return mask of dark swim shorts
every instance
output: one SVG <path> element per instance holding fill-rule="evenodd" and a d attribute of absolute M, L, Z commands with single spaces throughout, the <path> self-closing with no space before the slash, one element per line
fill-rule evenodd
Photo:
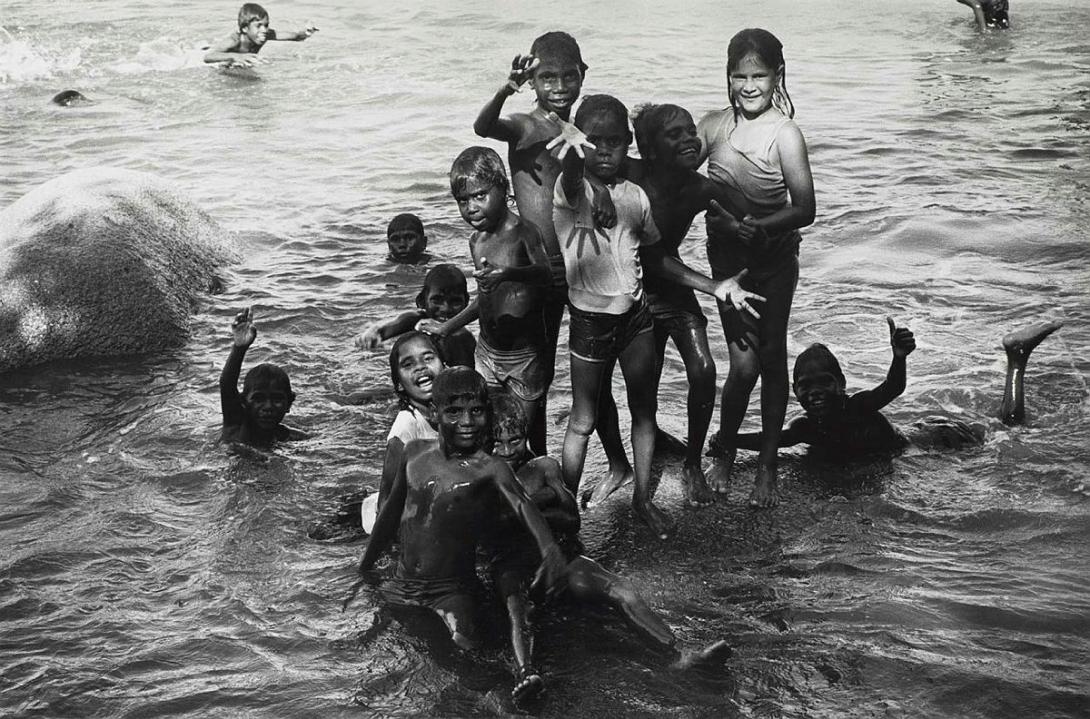
<path fill-rule="evenodd" d="M 570 323 L 569 349 L 572 355 L 587 362 L 598 363 L 614 360 L 636 337 L 653 329 L 653 318 L 642 295 L 626 312 L 620 315 L 583 311 L 573 305 L 569 305 Z"/>
<path fill-rule="evenodd" d="M 686 333 L 694 329 L 705 329 L 708 322 L 694 294 L 691 290 L 685 293 L 672 293 L 668 296 L 646 293 L 647 301 L 656 330 L 672 335 L 679 333 Z"/>

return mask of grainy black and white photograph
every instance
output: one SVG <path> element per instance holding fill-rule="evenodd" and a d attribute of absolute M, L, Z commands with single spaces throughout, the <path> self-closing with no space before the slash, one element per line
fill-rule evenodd
<path fill-rule="evenodd" d="M 724 719 L 1075 719 L 1090 711 L 1090 3 L 1053 0 L 822 0 L 292 1 L 5 0 L 0 8 L 0 716 L 23 719 L 507 717 Z"/>

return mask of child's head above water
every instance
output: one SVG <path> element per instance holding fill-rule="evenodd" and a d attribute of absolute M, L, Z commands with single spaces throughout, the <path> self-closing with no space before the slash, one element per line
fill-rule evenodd
<path fill-rule="evenodd" d="M 241 402 L 251 422 L 267 432 L 276 428 L 288 412 L 295 398 L 287 373 L 277 365 L 264 363 L 251 368 L 244 378 Z"/>
<path fill-rule="evenodd" d="M 264 41 L 269 22 L 269 14 L 261 5 L 254 3 L 246 3 L 241 6 L 238 15 L 238 24 L 240 32 L 250 35 L 252 31 L 250 39 L 258 44 L 262 44 Z M 259 41 L 258 36 L 258 27 L 251 28 L 251 23 L 255 23 L 262 26 Z"/>
<path fill-rule="evenodd" d="M 469 302 L 467 280 L 462 271 L 454 265 L 445 263 L 432 267 L 425 276 L 424 286 L 416 298 L 416 306 L 423 310 L 428 318 L 439 321 L 446 321 L 464 309 Z"/>
<path fill-rule="evenodd" d="M 604 181 L 615 179 L 633 138 L 628 124 L 628 111 L 624 104 L 614 97 L 601 94 L 587 96 L 581 104 L 574 119 L 574 124 L 585 133 L 589 142 L 596 146 L 586 152 L 585 170 Z"/>
<path fill-rule="evenodd" d="M 482 449 L 489 443 L 491 423 L 487 384 L 482 376 L 472 369 L 464 366 L 443 369 L 434 380 L 433 401 L 441 440 L 448 450 L 470 452 Z"/>
<path fill-rule="evenodd" d="M 794 108 L 786 87 L 786 72 L 782 44 L 772 33 L 760 28 L 749 28 L 738 32 L 730 41 L 728 48 L 727 71 L 731 106 L 736 112 L 743 111 L 759 114 L 770 106 L 775 107 L 787 117 L 794 117 Z M 748 89 L 742 88 L 748 84 Z"/>
<path fill-rule="evenodd" d="M 492 418 L 493 454 L 511 464 L 517 464 L 527 453 L 527 418 L 521 404 L 507 393 L 498 391 L 492 393 L 491 400 Z"/>
<path fill-rule="evenodd" d="M 635 109 L 632 120 L 637 147 L 642 158 L 650 163 L 679 162 L 694 169 L 699 166 L 700 142 L 691 114 L 682 107 L 671 104 L 646 104 Z"/>
<path fill-rule="evenodd" d="M 530 54 L 539 62 L 531 78 L 531 84 L 534 90 L 539 104 L 544 110 L 556 112 L 566 118 L 579 95 L 587 67 L 582 58 L 579 46 L 572 36 L 563 31 L 553 31 L 544 34 L 535 39 L 531 47 Z"/>
<path fill-rule="evenodd" d="M 394 217 L 390 222 L 387 228 L 387 240 L 390 257 L 399 262 L 413 262 L 419 259 L 427 248 L 427 239 L 422 222 L 414 213 L 403 213 Z"/>
<path fill-rule="evenodd" d="M 798 400 L 808 414 L 821 415 L 838 406 L 842 398 L 846 396 L 846 380 L 837 359 L 828 347 L 820 343 L 814 343 L 801 353 L 796 360 L 793 372 L 793 389 Z"/>
<path fill-rule="evenodd" d="M 509 182 L 502 160 L 496 151 L 488 147 L 474 146 L 462 151 L 454 161 L 449 176 L 452 195 L 456 199 L 462 218 L 476 230 L 493 231 L 506 214 Z"/>
<path fill-rule="evenodd" d="M 392 384 L 403 408 L 428 406 L 432 398 L 435 377 L 444 368 L 441 352 L 433 337 L 423 332 L 412 331 L 399 336 L 391 348 L 389 359 Z"/>

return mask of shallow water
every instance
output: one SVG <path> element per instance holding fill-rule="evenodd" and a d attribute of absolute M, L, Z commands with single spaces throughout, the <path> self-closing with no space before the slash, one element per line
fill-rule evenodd
<path fill-rule="evenodd" d="M 589 553 L 632 580 L 684 639 L 703 642 L 726 636 L 736 651 L 725 672 L 679 678 L 612 621 L 564 610 L 546 621 L 537 646 L 551 691 L 532 712 L 542 716 L 1084 717 L 1090 688 L 1090 542 L 1087 219 L 1090 178 L 1090 7 L 1044 1 L 1015 3 L 1011 31 L 979 37 L 964 6 L 938 0 L 896 5 L 702 2 L 675 9 L 648 2 L 523 5 L 480 1 L 425 8 L 342 2 L 269 6 L 274 26 L 319 25 L 320 32 L 305 43 L 274 43 L 256 78 L 228 76 L 200 65 L 198 46 L 231 29 L 234 6 L 202 0 L 165 10 L 123 0 L 75 5 L 9 0 L 0 16 L 0 207 L 66 170 L 104 164 L 148 171 L 177 181 L 248 248 L 226 294 L 209 299 L 185 348 L 161 357 L 52 365 L 0 377 L 0 711 L 9 716 L 490 716 L 507 714 L 510 681 L 501 642 L 468 659 L 396 622 L 384 624 L 368 591 L 341 612 L 361 544 L 323 544 L 306 539 L 306 524 L 331 510 L 340 494 L 376 482 L 389 405 L 342 406 L 333 396 L 385 381 L 382 353 L 361 357 L 350 341 L 365 323 L 411 303 L 423 271 L 385 263 L 384 224 L 397 211 L 419 211 L 429 229 L 433 256 L 465 264 L 465 233 L 444 181 L 452 157 L 476 139 L 470 123 L 510 62 L 539 32 L 562 26 L 577 35 L 590 68 L 583 94 L 609 91 L 629 103 L 672 100 L 699 114 L 723 105 L 724 43 L 740 27 L 767 26 L 785 42 L 790 88 L 810 150 L 820 210 L 806 233 L 789 339 L 791 355 L 819 339 L 840 355 L 852 390 L 877 384 L 888 365 L 886 314 L 917 332 L 908 389 L 887 414 L 903 426 L 932 413 L 988 424 L 984 446 L 957 452 L 911 451 L 895 459 L 836 469 L 788 451 L 782 463 L 784 505 L 758 514 L 743 506 L 754 457 L 745 456 L 730 501 L 700 512 L 684 509 L 672 464 L 665 472 L 658 500 L 679 523 L 677 538 L 662 544 L 634 525 L 621 496 L 585 515 Z M 316 437 L 263 458 L 234 458 L 217 445 L 217 378 L 233 310 L 253 304 L 261 333 L 248 361 L 285 364 L 300 396 L 290 419 Z M 1066 324 L 1034 352 L 1027 375 L 1028 425 L 1011 429 L 992 421 L 1004 381 L 1001 334 L 1046 318 Z M 662 390 L 660 424 L 683 431 L 684 371 L 671 353 Z M 549 446 L 558 450 L 570 390 L 563 362 L 551 396 Z M 96 104 L 58 109 L 48 98 L 65 88 L 78 88 Z M 704 267 L 698 222 L 686 256 Z M 721 371 L 726 353 L 714 318 L 711 333 Z M 512 110 L 530 107 L 526 92 L 508 102 Z M 603 468 L 593 444 L 589 477 Z"/>

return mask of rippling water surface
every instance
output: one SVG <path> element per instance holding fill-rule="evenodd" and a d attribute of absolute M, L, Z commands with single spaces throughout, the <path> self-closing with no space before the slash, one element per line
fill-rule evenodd
<path fill-rule="evenodd" d="M 510 58 L 544 30 L 564 27 L 578 37 L 590 68 L 584 91 L 614 93 L 628 103 L 671 100 L 700 114 L 723 105 L 725 42 L 742 26 L 767 26 L 785 42 L 789 85 L 810 150 L 820 210 L 806 234 L 789 340 L 791 356 L 818 339 L 840 353 L 852 390 L 877 384 L 888 366 L 887 313 L 917 332 L 908 390 L 888 411 L 903 426 L 932 413 L 988 424 L 984 446 L 954 453 L 913 450 L 898 458 L 839 469 L 785 452 L 781 508 L 756 514 L 743 506 L 753 456 L 729 501 L 699 512 L 683 508 L 674 467 L 667 466 L 658 497 L 680 526 L 675 540 L 660 544 L 633 525 L 622 497 L 587 513 L 585 535 L 591 553 L 632 580 L 685 640 L 728 638 L 737 649 L 725 673 L 677 677 L 610 620 L 566 611 L 546 620 L 537 646 L 551 691 L 532 712 L 542 716 L 1075 717 L 1090 708 L 1090 508 L 1088 426 L 1090 119 L 1090 6 L 1044 0 L 1013 2 L 1013 30 L 979 37 L 964 6 L 941 0 L 887 4 L 827 2 L 553 3 L 535 5 L 478 0 L 419 7 L 377 2 L 269 3 L 274 28 L 316 23 L 321 31 L 305 43 L 272 43 L 257 79 L 229 76 L 203 66 L 197 47 L 231 29 L 236 5 L 205 0 L 166 7 L 126 0 L 78 3 L 7 0 L 0 18 L 0 207 L 64 171 L 94 165 L 123 166 L 173 178 L 248 248 L 226 294 L 208 300 L 185 347 L 162 357 L 53 365 L 0 377 L 0 714 L 31 717 L 504 715 L 510 680 L 500 639 L 479 656 L 464 657 L 404 626 L 379 622 L 375 597 L 366 593 L 341 612 L 361 544 L 323 544 L 306 539 L 306 523 L 329 512 L 342 492 L 376 482 L 389 406 L 340 406 L 333 396 L 384 381 L 384 357 L 353 351 L 350 339 L 364 324 L 411 303 L 423 271 L 385 263 L 384 224 L 397 211 L 418 211 L 428 226 L 434 256 L 466 264 L 465 233 L 444 181 L 452 157 L 471 143 L 474 114 L 504 78 Z M 315 436 L 265 459 L 235 458 L 214 444 L 219 416 L 216 382 L 233 309 L 253 304 L 261 328 L 249 360 L 285 364 L 300 396 L 291 418 Z M 1012 430 L 993 421 L 1003 382 L 1002 333 L 1046 318 L 1066 325 L 1035 351 L 1027 373 L 1029 422 Z M 671 353 L 662 391 L 660 424 L 683 431 L 684 372 Z M 550 447 L 557 451 L 570 391 L 563 363 L 551 397 Z M 63 109 L 48 99 L 62 88 L 77 88 L 97 104 Z M 703 267 L 699 222 L 686 256 Z M 727 366 L 722 337 L 714 320 L 711 334 L 721 369 Z M 511 110 L 530 108 L 526 92 L 508 101 Z M 592 446 L 591 476 L 603 466 Z"/>

